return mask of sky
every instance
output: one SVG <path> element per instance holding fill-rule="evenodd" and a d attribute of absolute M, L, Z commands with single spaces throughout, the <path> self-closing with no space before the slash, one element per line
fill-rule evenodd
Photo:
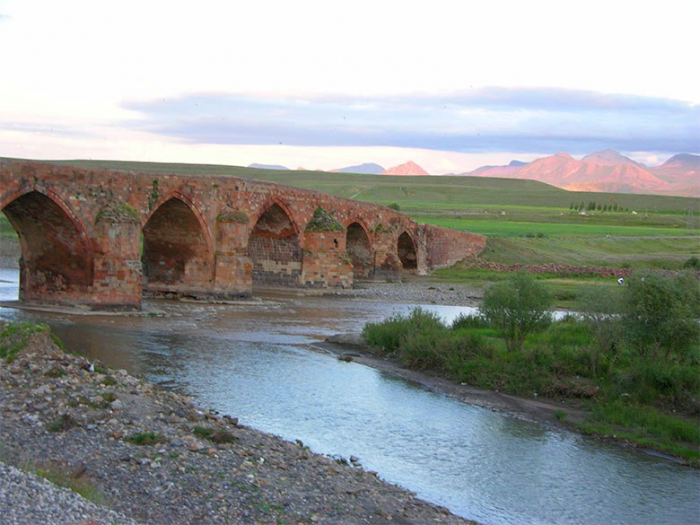
<path fill-rule="evenodd" d="M 653 167 L 677 153 L 700 153 L 700 83 L 697 32 L 700 21 L 700 0 L 527 0 L 400 0 L 188 1 L 0 0 L 0 156 L 42 159 L 104 159 L 244 165 L 259 163 L 328 170 L 373 161 L 387 168 L 412 159 L 433 174 L 466 172 L 483 165 L 506 164 L 514 159 L 528 161 L 564 151 L 577 158 L 608 147 Z"/>

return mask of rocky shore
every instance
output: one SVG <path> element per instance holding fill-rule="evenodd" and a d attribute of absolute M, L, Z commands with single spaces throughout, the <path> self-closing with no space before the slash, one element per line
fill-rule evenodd
<path fill-rule="evenodd" d="M 65 353 L 54 344 L 47 330 L 30 335 L 28 343 L 10 364 L 0 359 L 0 516 L 6 524 L 57 523 L 89 525 L 126 524 L 351 524 L 462 524 L 468 522 L 439 507 L 417 499 L 412 493 L 379 480 L 375 474 L 352 465 L 354 458 L 330 458 L 310 452 L 301 442 L 294 443 L 239 425 L 236 419 L 196 407 L 186 397 L 156 389 L 122 370 L 112 371 L 78 356 Z M 34 472 L 87 495 L 91 501 L 33 476 Z"/>

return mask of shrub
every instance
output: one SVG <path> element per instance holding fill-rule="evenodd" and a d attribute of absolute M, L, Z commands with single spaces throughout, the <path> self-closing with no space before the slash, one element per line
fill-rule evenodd
<path fill-rule="evenodd" d="M 595 376 L 598 370 L 598 365 L 601 358 L 606 358 L 609 370 L 617 359 L 622 337 L 622 332 L 619 314 L 621 306 L 620 301 L 620 294 L 607 288 L 589 287 L 580 293 L 580 312 L 583 320 L 587 326 L 595 341 L 595 347 L 591 353 L 591 375 Z"/>
<path fill-rule="evenodd" d="M 532 276 L 524 272 L 518 272 L 504 281 L 493 285 L 487 289 L 480 307 L 480 312 L 487 321 L 501 332 L 509 351 L 521 349 L 526 336 L 531 333 L 546 328 L 551 322 L 552 318 L 549 309 L 552 302 L 551 296 L 545 287 L 534 280 Z"/>
<path fill-rule="evenodd" d="M 683 267 L 687 269 L 700 270 L 700 260 L 697 256 L 693 256 L 686 260 L 685 262 L 683 266 Z"/>
<path fill-rule="evenodd" d="M 400 206 L 398 203 L 394 202 L 395 203 L 390 203 L 387 207 L 396 211 L 400 211 Z"/>
<path fill-rule="evenodd" d="M 480 315 L 475 315 L 461 314 L 452 321 L 451 328 L 455 330 L 476 328 L 478 329 L 483 328 L 487 328 L 489 325 L 487 321 Z"/>
<path fill-rule="evenodd" d="M 659 356 L 663 349 L 667 359 L 674 355 L 681 360 L 687 358 L 700 337 L 700 326 L 697 321 L 700 311 L 700 289 L 697 282 L 692 276 L 685 274 L 671 278 L 655 273 L 635 273 L 628 281 L 629 286 L 624 289 L 622 323 L 630 346 L 642 357 L 649 355 Z"/>
<path fill-rule="evenodd" d="M 401 336 L 408 330 L 408 325 L 406 317 L 400 314 L 397 314 L 381 322 L 373 323 L 367 323 L 363 328 L 362 334 L 364 341 L 382 353 L 387 354 L 392 354 L 398 350 Z"/>

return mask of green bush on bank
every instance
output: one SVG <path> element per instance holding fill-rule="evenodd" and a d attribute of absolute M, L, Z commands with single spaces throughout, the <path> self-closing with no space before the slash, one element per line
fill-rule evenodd
<path fill-rule="evenodd" d="M 687 275 L 668 277 L 657 274 L 635 274 L 624 287 L 594 291 L 584 294 L 582 312 L 550 323 L 538 322 L 513 337 L 499 320 L 484 314 L 483 305 L 480 315 L 460 316 L 448 327 L 433 313 L 417 309 L 406 315 L 396 315 L 384 322 L 366 324 L 363 333 L 366 341 L 383 353 L 396 356 L 409 367 L 436 370 L 457 381 L 488 389 L 526 396 L 538 395 L 553 398 L 568 398 L 591 408 L 591 416 L 582 429 L 604 435 L 615 435 L 696 461 L 700 457 L 697 448 L 700 443 L 700 322 L 700 293 L 697 280 Z M 501 305 L 510 322 L 531 323 L 530 313 L 521 309 L 517 300 L 510 296 Z M 510 280 L 498 284 L 500 297 L 505 298 L 508 292 L 518 297 L 518 283 Z"/>

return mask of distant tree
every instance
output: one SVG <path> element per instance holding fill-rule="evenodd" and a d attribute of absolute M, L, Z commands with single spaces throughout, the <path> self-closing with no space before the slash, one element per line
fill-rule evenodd
<path fill-rule="evenodd" d="M 595 201 L 589 201 L 587 209 L 590 211 L 594 211 L 596 207 L 596 205 Z"/>
<path fill-rule="evenodd" d="M 400 205 L 397 203 L 396 202 L 389 204 L 388 207 L 394 210 L 399 211 L 400 211 Z"/>
<path fill-rule="evenodd" d="M 505 340 L 507 349 L 513 351 L 521 349 L 525 339 L 530 333 L 544 329 L 551 323 L 552 319 L 550 309 L 552 298 L 547 289 L 526 272 L 518 272 L 504 281 L 493 285 L 486 290 L 479 310 L 488 323 L 498 329 L 502 334 Z"/>

